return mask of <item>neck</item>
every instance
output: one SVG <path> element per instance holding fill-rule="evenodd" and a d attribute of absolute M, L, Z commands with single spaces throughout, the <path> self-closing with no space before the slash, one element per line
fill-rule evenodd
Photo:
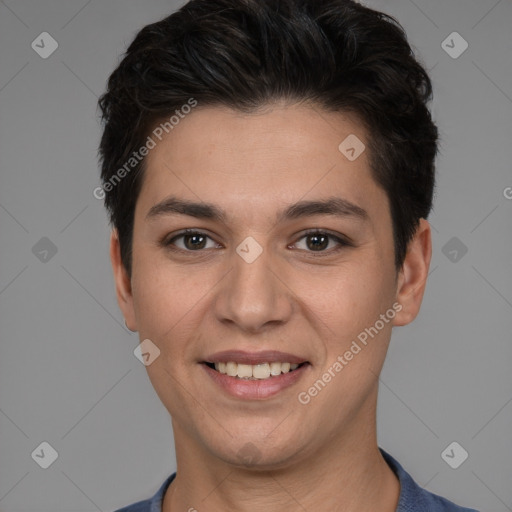
<path fill-rule="evenodd" d="M 320 449 L 313 450 L 311 454 L 283 465 L 279 468 L 247 469 L 236 467 L 223 461 L 200 449 L 196 440 L 192 439 L 179 425 L 173 425 L 176 443 L 177 475 L 164 497 L 163 512 L 187 511 L 212 512 L 223 510 L 236 510 L 240 512 L 276 512 L 284 509 L 301 510 L 339 510 L 345 512 L 361 512 L 369 510 L 378 510 L 382 512 L 395 512 L 400 492 L 398 479 L 382 457 L 377 445 L 375 418 L 370 422 L 368 417 L 343 432 L 342 436 L 335 437 Z"/>

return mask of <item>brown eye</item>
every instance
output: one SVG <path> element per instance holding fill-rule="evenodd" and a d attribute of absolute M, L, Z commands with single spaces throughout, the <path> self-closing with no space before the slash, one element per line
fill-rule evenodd
<path fill-rule="evenodd" d="M 190 230 L 177 235 L 164 244 L 167 247 L 173 246 L 184 251 L 193 252 L 197 252 L 207 248 L 216 248 L 216 244 L 210 237 L 203 233 Z M 213 244 L 207 247 L 208 241 L 209 239 Z"/>
<path fill-rule="evenodd" d="M 322 231 L 312 231 L 304 234 L 294 246 L 307 252 L 318 253 L 324 253 L 329 254 L 345 247 L 352 246 L 349 242 L 340 237 L 330 233 Z M 300 245 L 302 240 L 305 240 L 301 248 Z"/>
<path fill-rule="evenodd" d="M 323 250 L 327 248 L 329 244 L 329 237 L 323 234 L 312 234 L 314 235 L 309 235 L 305 238 L 308 240 L 307 245 L 309 249 L 314 250 Z"/>
<path fill-rule="evenodd" d="M 183 236 L 184 244 L 187 249 L 191 250 L 202 249 L 205 247 L 205 243 L 207 238 L 199 234 L 194 234 L 192 235 L 188 234 Z"/>

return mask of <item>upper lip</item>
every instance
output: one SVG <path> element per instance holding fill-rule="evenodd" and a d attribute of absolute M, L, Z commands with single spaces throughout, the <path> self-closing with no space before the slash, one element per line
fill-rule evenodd
<path fill-rule="evenodd" d="M 254 365 L 265 363 L 280 362 L 284 363 L 284 362 L 300 364 L 308 361 L 304 358 L 291 354 L 273 350 L 254 352 L 249 352 L 238 350 L 228 350 L 226 351 L 218 352 L 208 356 L 204 361 L 209 363 L 232 362 Z"/>

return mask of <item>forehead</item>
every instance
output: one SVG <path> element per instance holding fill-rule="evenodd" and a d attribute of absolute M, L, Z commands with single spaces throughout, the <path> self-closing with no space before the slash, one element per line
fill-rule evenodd
<path fill-rule="evenodd" d="M 295 203 L 301 199 L 324 198 L 338 195 L 355 204 L 368 202 L 368 198 L 386 202 L 386 197 L 373 179 L 369 165 L 366 130 L 356 117 L 340 113 L 329 113 L 312 106 L 276 106 L 254 113 L 246 114 L 223 107 L 197 107 L 157 143 L 147 156 L 145 174 L 138 207 L 144 210 L 143 214 L 170 194 L 192 200 L 223 204 L 227 212 L 246 208 L 248 214 L 272 208 L 282 210 L 285 205 Z"/>

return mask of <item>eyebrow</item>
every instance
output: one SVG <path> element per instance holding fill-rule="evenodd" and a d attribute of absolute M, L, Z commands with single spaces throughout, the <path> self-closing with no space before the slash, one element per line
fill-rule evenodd
<path fill-rule="evenodd" d="M 285 209 L 277 213 L 277 221 L 291 220 L 316 215 L 330 215 L 340 217 L 353 217 L 360 220 L 368 220 L 369 216 L 366 210 L 345 199 L 338 197 L 331 197 L 323 200 L 300 201 L 289 206 Z M 146 220 L 151 220 L 160 216 L 177 215 L 185 215 L 201 219 L 206 219 L 226 223 L 227 217 L 226 213 L 216 205 L 209 203 L 195 202 L 171 196 L 151 207 L 146 216 Z"/>

